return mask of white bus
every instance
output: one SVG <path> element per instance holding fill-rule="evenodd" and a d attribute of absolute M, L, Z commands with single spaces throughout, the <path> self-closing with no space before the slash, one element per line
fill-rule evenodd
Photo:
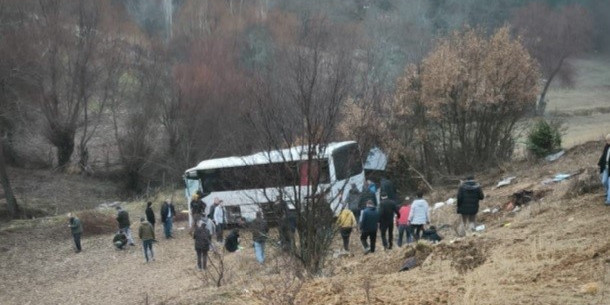
<path fill-rule="evenodd" d="M 337 207 L 347 195 L 352 183 L 362 190 L 365 179 L 360 150 L 358 144 L 352 141 L 330 143 L 322 147 L 315 147 L 312 158 L 308 158 L 308 150 L 306 146 L 299 146 L 286 149 L 261 152 L 246 156 L 211 159 L 200 162 L 197 166 L 186 170 L 184 176 L 186 188 L 187 204 L 196 191 L 202 191 L 207 213 L 215 198 L 222 200 L 226 211 L 228 223 L 236 223 L 239 218 L 253 219 L 257 210 L 275 201 L 280 192 L 282 197 L 290 206 L 295 197 L 295 191 L 303 194 L 298 198 L 303 198 L 304 190 L 313 185 L 317 185 L 316 193 L 326 192 L 326 198 L 335 214 L 341 210 Z M 319 181 L 310 183 L 308 177 L 314 177 Z"/>

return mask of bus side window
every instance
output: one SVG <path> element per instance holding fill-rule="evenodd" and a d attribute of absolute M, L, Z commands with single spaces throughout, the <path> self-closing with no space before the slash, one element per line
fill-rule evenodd
<path fill-rule="evenodd" d="M 319 171 L 318 170 L 318 165 L 315 161 L 309 162 L 305 161 L 307 162 L 302 162 L 300 165 L 300 185 L 305 186 L 310 184 L 310 182 L 309 178 L 311 177 L 313 181 L 311 181 L 311 185 L 314 185 L 318 183 L 313 183 L 317 180 Z"/>
<path fill-rule="evenodd" d="M 329 167 L 327 162 L 315 160 L 310 162 L 304 162 L 300 163 L 299 167 L 300 179 L 300 185 L 316 185 L 320 183 L 329 183 Z M 308 167 L 310 167 L 310 171 L 309 175 L 312 179 L 311 184 L 308 176 Z"/>

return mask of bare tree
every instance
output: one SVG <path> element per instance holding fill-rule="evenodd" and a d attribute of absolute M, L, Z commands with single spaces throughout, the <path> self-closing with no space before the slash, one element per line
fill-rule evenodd
<path fill-rule="evenodd" d="M 151 164 L 154 151 L 155 136 L 156 130 L 153 123 L 158 116 L 155 105 L 155 98 L 159 95 L 161 78 L 156 73 L 156 63 L 142 54 L 137 54 L 131 61 L 126 72 L 132 77 L 123 79 L 117 85 L 120 89 L 112 98 L 110 102 L 115 136 L 119 152 L 119 157 L 127 179 L 127 190 L 142 191 L 142 176 L 145 169 Z"/>
<path fill-rule="evenodd" d="M 420 67 L 411 66 L 405 70 L 405 76 L 398 79 L 394 102 L 394 115 L 388 119 L 392 125 L 388 139 L 395 144 L 391 153 L 397 152 L 407 158 L 442 171 L 457 174 L 506 159 L 512 154 L 514 142 L 513 133 L 517 123 L 535 102 L 538 74 L 537 66 L 519 41 L 511 38 L 508 29 L 504 26 L 488 39 L 476 30 L 469 29 L 456 33 L 441 41 L 425 59 Z"/>
<path fill-rule="evenodd" d="M 543 2 L 533 2 L 516 11 L 512 19 L 512 24 L 524 39 L 524 43 L 532 55 L 540 64 L 544 79 L 544 85 L 538 101 L 537 114 L 542 115 L 546 107 L 546 95 L 552 81 L 558 76 L 565 80 L 570 80 L 575 72 L 565 60 L 586 50 L 591 46 L 592 24 L 588 11 L 578 4 L 564 6 L 557 8 L 552 8 Z"/>
<path fill-rule="evenodd" d="M 9 178 L 6 169 L 4 153 L 4 146 L 3 141 L 0 140 L 0 183 L 2 184 L 3 190 L 5 194 L 8 207 L 9 215 L 13 218 L 18 218 L 20 210 L 15 197 L 12 191 Z"/>
<path fill-rule="evenodd" d="M 44 134 L 51 144 L 57 148 L 57 164 L 61 169 L 69 162 L 76 147 L 80 157 L 79 164 L 87 169 L 88 155 L 87 144 L 96 130 L 96 125 L 90 126 L 102 114 L 109 95 L 108 91 L 116 89 L 108 85 L 118 76 L 113 71 L 118 65 L 111 52 L 117 37 L 108 33 L 106 25 L 111 24 L 107 19 L 106 2 L 87 0 L 72 1 L 54 0 L 39 0 L 36 12 L 39 16 L 29 29 L 29 38 L 33 40 L 28 42 L 34 44 L 39 51 L 37 60 L 38 68 L 33 74 L 36 81 L 38 105 L 47 125 Z M 81 137 L 77 146 L 75 142 L 76 133 L 80 130 Z M 109 55 L 112 59 L 107 61 Z"/>
<path fill-rule="evenodd" d="M 255 128 L 260 134 L 260 146 L 268 150 L 276 150 L 300 144 L 300 154 L 307 156 L 300 168 L 282 169 L 278 172 L 267 173 L 271 176 L 292 173 L 293 188 L 284 199 L 294 204 L 296 217 L 296 229 L 298 236 L 294 247 L 290 247 L 290 253 L 296 257 L 312 275 L 320 272 L 335 232 L 333 226 L 333 211 L 329 204 L 326 191 L 319 186 L 327 170 L 320 161 L 319 156 L 324 153 L 327 143 L 334 139 L 341 108 L 347 98 L 351 88 L 354 73 L 352 55 L 346 45 L 338 45 L 340 34 L 326 18 L 317 16 L 305 19 L 294 33 L 298 43 L 294 46 L 283 46 L 279 48 L 276 60 L 263 74 L 258 75 L 258 82 L 253 85 L 253 107 L 250 118 Z M 282 155 L 286 162 L 295 161 L 291 154 Z"/>

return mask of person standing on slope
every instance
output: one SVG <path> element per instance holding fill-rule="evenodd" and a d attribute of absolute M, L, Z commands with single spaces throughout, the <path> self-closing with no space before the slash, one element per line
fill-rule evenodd
<path fill-rule="evenodd" d="M 117 206 L 116 208 L 118 212 L 117 215 L 116 219 L 118 224 L 119 229 L 123 231 L 127 238 L 129 245 L 133 246 L 135 245 L 132 236 L 130 228 L 130 224 L 129 213 L 121 207 Z"/>
<path fill-rule="evenodd" d="M 420 238 L 421 234 L 423 231 L 425 225 L 430 223 L 430 214 L 429 205 L 427 201 L 423 197 L 423 192 L 418 191 L 416 195 L 416 199 L 412 202 L 410 214 L 408 219 L 412 229 L 414 233 L 414 237 L 417 242 Z"/>
<path fill-rule="evenodd" d="M 479 184 L 474 180 L 474 176 L 468 176 L 464 182 L 459 187 L 457 197 L 457 213 L 461 215 L 464 231 L 468 230 L 474 232 L 476 225 L 476 215 L 479 209 L 479 201 L 485 197 Z"/>
<path fill-rule="evenodd" d="M 162 205 L 160 213 L 164 229 L 164 232 L 166 239 L 172 238 L 173 217 L 174 217 L 176 213 L 173 205 L 169 199 L 166 199 Z"/>
<path fill-rule="evenodd" d="M 610 134 L 607 134 L 605 138 L 606 142 L 598 163 L 602 184 L 604 186 L 606 193 L 605 200 L 605 204 L 610 207 L 610 180 L 609 176 L 610 168 Z"/>
<path fill-rule="evenodd" d="M 139 238 L 142 240 L 143 246 L 143 250 L 145 258 L 147 263 L 151 260 L 155 261 L 154 260 L 153 243 L 155 240 L 155 235 L 153 226 L 143 217 L 140 218 Z M 150 252 L 150 257 L 149 255 Z"/>
<path fill-rule="evenodd" d="M 81 244 L 81 236 L 83 232 L 82 224 L 80 220 L 74 214 L 70 213 L 68 215 L 69 220 L 69 224 L 68 225 L 71 231 L 75 245 L 76 248 L 75 253 L 79 253 L 82 251 Z"/>
<path fill-rule="evenodd" d="M 360 237 L 365 253 L 366 254 L 375 252 L 376 237 L 378 228 L 379 218 L 379 213 L 376 209 L 374 204 L 372 200 L 368 200 L 366 203 L 366 207 L 361 213 L 360 225 L 361 237 Z M 367 244 L 367 238 L 370 241 Z"/>
<path fill-rule="evenodd" d="M 391 250 L 393 245 L 394 214 L 395 216 L 400 217 L 398 209 L 396 202 L 388 197 L 388 194 L 383 191 L 381 193 L 381 201 L 379 205 L 380 221 L 380 227 L 382 242 L 383 246 L 385 250 Z"/>

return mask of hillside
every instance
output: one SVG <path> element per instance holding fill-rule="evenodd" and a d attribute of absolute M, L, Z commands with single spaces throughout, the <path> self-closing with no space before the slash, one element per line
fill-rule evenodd
<path fill-rule="evenodd" d="M 597 158 L 600 143 L 587 143 L 569 150 L 566 155 L 553 163 L 512 162 L 500 170 L 478 177 L 487 195 L 482 208 L 504 207 L 512 193 L 525 189 L 532 190 L 539 199 L 528 204 L 516 212 L 502 210 L 494 214 L 479 214 L 487 229 L 473 237 L 457 238 L 451 227 L 441 230 L 446 239 L 438 245 L 419 245 L 416 253 L 423 263 L 411 271 L 397 273 L 410 249 L 405 247 L 365 256 L 361 252 L 356 234 L 352 234 L 352 251 L 350 256 L 336 258 L 330 255 L 324 275 L 299 283 L 286 266 L 290 263 L 268 245 L 269 257 L 265 266 L 259 266 L 255 261 L 249 233 L 243 234 L 242 251 L 224 255 L 226 284 L 216 289 L 204 273 L 196 272 L 192 241 L 182 221 L 176 224 L 176 239 L 162 239 L 155 245 L 156 261 L 145 265 L 140 246 L 120 252 L 111 248 L 111 234 L 84 237 L 82 254 L 74 254 L 70 237 L 62 216 L 15 222 L 0 231 L 0 267 L 4 271 L 0 283 L 0 304 L 7 304 L 259 304 L 284 304 L 294 293 L 298 304 L 610 304 L 610 224 L 607 220 L 610 209 L 602 204 L 601 188 L 581 187 L 595 185 L 596 170 L 593 166 Z M 440 227 L 444 224 L 452 225 L 456 218 L 452 206 L 445 206 L 433 212 L 433 223 Z M 540 181 L 560 173 L 581 173 L 563 182 L 544 185 Z M 144 209 L 144 202 L 134 202 L 128 205 L 133 222 Z M 495 185 L 502 177 L 517 176 L 511 185 L 495 189 Z M 431 195 L 435 198 L 446 198 L 455 191 L 448 187 Z M 156 227 L 156 233 L 161 235 L 161 227 Z M 340 248 L 338 239 L 333 249 Z M 579 196 L 575 190 L 585 190 Z M 137 233 L 137 225 L 131 226 Z"/>

